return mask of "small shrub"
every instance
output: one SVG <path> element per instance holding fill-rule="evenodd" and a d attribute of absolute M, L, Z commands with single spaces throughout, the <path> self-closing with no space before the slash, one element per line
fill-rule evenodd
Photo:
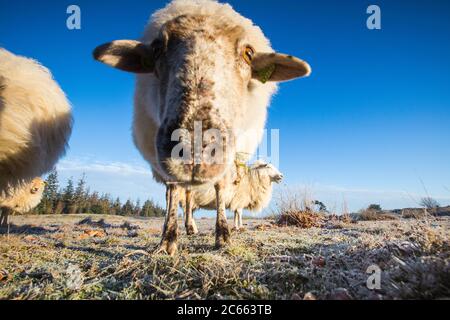
<path fill-rule="evenodd" d="M 403 218 L 412 219 L 422 219 L 428 216 L 428 213 L 426 209 L 417 209 L 411 208 L 413 209 L 402 209 L 401 214 Z"/>
<path fill-rule="evenodd" d="M 399 218 L 394 215 L 385 213 L 382 212 L 369 209 L 363 209 L 365 210 L 360 210 L 356 216 L 356 219 L 362 221 L 375 221 L 392 220 L 396 220 Z"/>
<path fill-rule="evenodd" d="M 317 204 L 310 196 L 309 192 L 305 190 L 301 192 L 289 190 L 281 191 L 276 198 L 276 208 L 274 212 L 275 222 L 280 226 L 293 226 L 303 228 L 321 227 L 325 221 L 325 214 L 321 211 L 316 211 L 315 208 Z"/>
<path fill-rule="evenodd" d="M 382 209 L 380 205 L 378 204 L 370 204 L 367 209 L 369 210 L 378 211 L 382 211 Z"/>
<path fill-rule="evenodd" d="M 434 209 L 439 207 L 440 205 L 436 200 L 430 197 L 425 197 L 421 199 L 420 204 L 422 206 L 428 209 Z"/>
<path fill-rule="evenodd" d="M 281 226 L 293 226 L 301 228 L 321 227 L 325 219 L 323 214 L 315 212 L 311 210 L 297 210 L 295 211 L 287 211 L 283 212 L 276 217 L 276 223 Z"/>
<path fill-rule="evenodd" d="M 317 211 L 327 213 L 329 212 L 325 204 L 322 202 L 318 200 L 315 200 L 314 203 L 315 206 L 317 206 Z"/>

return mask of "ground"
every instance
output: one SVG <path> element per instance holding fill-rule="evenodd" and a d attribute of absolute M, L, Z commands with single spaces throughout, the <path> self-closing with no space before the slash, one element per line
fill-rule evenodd
<path fill-rule="evenodd" d="M 233 232 L 231 246 L 215 251 L 213 228 L 215 221 L 210 219 L 198 219 L 199 235 L 187 236 L 180 226 L 179 254 L 174 257 L 152 253 L 159 241 L 163 220 L 158 218 L 142 218 L 89 215 L 51 215 L 47 216 L 13 216 L 8 234 L 5 230 L 0 236 L 0 299 L 389 299 L 435 299 L 450 298 L 450 282 L 449 217 L 431 218 L 426 220 L 362 221 L 356 223 L 330 222 L 321 228 L 300 229 L 293 227 L 278 227 L 268 219 L 244 220 L 245 231 Z M 379 289 L 368 290 L 367 283 L 370 265 L 375 270 L 380 267 L 381 276 Z M 369 282 L 376 285 L 373 276 Z"/>

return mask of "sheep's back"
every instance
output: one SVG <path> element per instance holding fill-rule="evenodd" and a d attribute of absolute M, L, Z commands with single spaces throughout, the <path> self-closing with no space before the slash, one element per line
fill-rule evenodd
<path fill-rule="evenodd" d="M 72 125 L 71 107 L 64 93 L 52 77 L 49 71 L 34 60 L 14 55 L 4 49 L 0 49 L 0 190 L 4 190 L 7 185 L 15 185 L 21 181 L 29 180 L 52 169 L 58 159 L 64 154 L 71 131 Z"/>

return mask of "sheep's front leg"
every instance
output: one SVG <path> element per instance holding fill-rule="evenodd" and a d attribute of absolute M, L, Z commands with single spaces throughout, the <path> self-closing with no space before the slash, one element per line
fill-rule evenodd
<path fill-rule="evenodd" d="M 242 222 L 242 209 L 236 209 L 234 213 L 234 227 L 236 230 L 240 230 L 243 227 Z"/>
<path fill-rule="evenodd" d="M 225 245 L 230 243 L 230 232 L 227 221 L 226 214 L 226 209 L 224 195 L 224 186 L 223 182 L 219 182 L 219 183 L 215 185 L 216 197 L 217 212 L 216 227 L 216 242 L 215 244 L 217 248 L 223 247 Z"/>
<path fill-rule="evenodd" d="M 178 190 L 177 186 L 173 184 L 166 185 L 166 217 L 163 229 L 162 239 L 157 252 L 163 252 L 163 251 L 172 256 L 176 254 L 177 250 L 178 225 L 177 222 L 178 196 Z"/>
<path fill-rule="evenodd" d="M 196 225 L 195 221 L 193 217 L 193 212 L 192 191 L 188 189 L 186 191 L 186 197 L 185 202 L 186 200 L 185 211 L 185 221 L 186 233 L 189 235 L 197 234 L 198 233 L 198 229 Z"/>
<path fill-rule="evenodd" d="M 7 228 L 8 226 L 8 218 L 10 210 L 9 208 L 4 207 L 0 207 L 1 214 L 0 217 L 0 228 L 4 228 L 3 227 Z"/>

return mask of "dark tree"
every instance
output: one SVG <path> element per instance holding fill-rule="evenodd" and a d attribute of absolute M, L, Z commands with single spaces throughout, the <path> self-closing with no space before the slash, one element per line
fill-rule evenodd
<path fill-rule="evenodd" d="M 318 200 L 315 200 L 314 202 L 314 206 L 315 204 L 318 208 L 318 211 L 321 212 L 328 212 L 326 205 L 322 202 Z"/>
<path fill-rule="evenodd" d="M 161 207 L 156 204 L 151 200 L 146 200 L 148 201 L 145 201 L 141 211 L 141 216 L 150 217 L 160 217 L 165 216 L 165 210 Z"/>
<path fill-rule="evenodd" d="M 58 191 L 59 189 L 58 174 L 55 168 L 49 174 L 46 179 L 46 185 L 43 194 L 42 200 L 36 210 L 40 214 L 53 214 L 55 209 L 57 205 L 59 195 Z"/>
<path fill-rule="evenodd" d="M 74 203 L 74 187 L 73 178 L 69 178 L 69 179 L 66 186 L 63 191 L 62 196 L 62 200 L 64 204 L 64 206 L 63 213 L 70 213 L 72 209 L 72 207 Z"/>
<path fill-rule="evenodd" d="M 43 199 L 35 211 L 40 214 L 84 213 L 101 214 L 124 215 L 155 217 L 165 216 L 165 210 L 161 207 L 151 200 L 146 200 L 142 206 L 138 198 L 135 204 L 131 199 L 127 200 L 125 204 L 122 204 L 119 198 L 114 199 L 108 194 L 104 194 L 100 195 L 97 191 L 91 192 L 86 182 L 86 175 L 84 174 L 79 178 L 75 188 L 73 178 L 68 179 L 67 183 L 61 190 L 59 184 L 57 170 L 52 170 L 46 178 L 47 185 L 44 190 Z"/>
<path fill-rule="evenodd" d="M 376 211 L 382 211 L 382 209 L 380 205 L 378 204 L 370 204 L 367 209 L 369 210 Z"/>
<path fill-rule="evenodd" d="M 440 204 L 434 199 L 430 197 L 425 197 L 421 199 L 420 204 L 422 206 L 428 209 L 434 209 L 440 207 Z"/>
<path fill-rule="evenodd" d="M 76 190 L 75 188 L 74 197 L 73 213 L 81 213 L 86 212 L 86 190 L 85 191 L 86 185 L 86 175 L 83 173 L 82 177 L 78 180 Z"/>
<path fill-rule="evenodd" d="M 111 207 L 111 214 L 118 215 L 122 214 L 121 213 L 121 206 L 122 208 L 121 202 L 119 196 L 114 202 Z"/>
<path fill-rule="evenodd" d="M 141 214 L 141 210 L 142 210 L 140 203 L 140 199 L 137 199 L 135 206 L 134 205 L 133 215 L 138 216 L 142 215 Z"/>
<path fill-rule="evenodd" d="M 121 211 L 121 215 L 132 215 L 133 213 L 134 207 L 130 199 L 128 199 L 124 205 L 122 207 Z"/>

